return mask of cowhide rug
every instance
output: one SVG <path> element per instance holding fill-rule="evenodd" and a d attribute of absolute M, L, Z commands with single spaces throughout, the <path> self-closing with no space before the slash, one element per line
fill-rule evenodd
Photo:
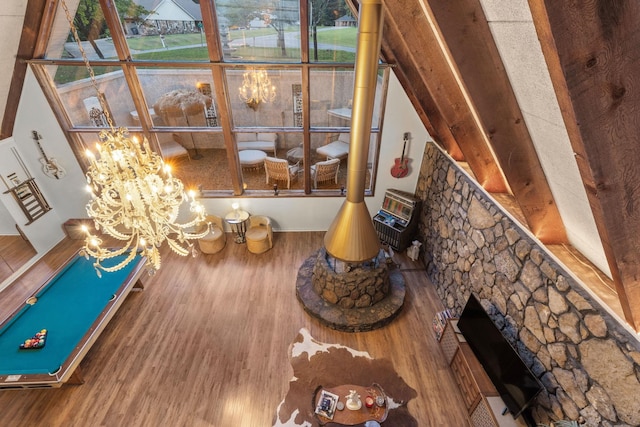
<path fill-rule="evenodd" d="M 295 340 L 290 347 L 290 361 L 293 368 L 293 377 L 290 381 L 288 393 L 277 409 L 273 427 L 314 427 L 320 425 L 314 413 L 313 399 L 316 389 L 320 386 L 329 388 L 344 384 L 367 386 L 377 383 L 383 388 L 388 397 L 389 414 L 381 426 L 400 427 L 417 427 L 417 421 L 409 414 L 406 403 L 418 395 L 395 371 L 388 359 L 373 359 L 367 352 L 359 351 L 337 344 L 322 343 L 314 339 L 304 327 L 299 332 Z M 338 424 L 330 423 L 325 426 L 335 426 Z"/>

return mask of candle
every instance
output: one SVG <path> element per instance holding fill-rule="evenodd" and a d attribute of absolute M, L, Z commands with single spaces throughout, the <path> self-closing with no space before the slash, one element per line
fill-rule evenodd
<path fill-rule="evenodd" d="M 374 404 L 374 400 L 373 397 L 369 396 L 368 395 L 365 399 L 365 406 L 368 408 L 372 408 Z"/>

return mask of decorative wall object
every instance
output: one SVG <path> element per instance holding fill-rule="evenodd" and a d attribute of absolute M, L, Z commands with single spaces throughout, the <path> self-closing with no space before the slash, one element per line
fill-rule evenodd
<path fill-rule="evenodd" d="M 293 108 L 293 127 L 303 127 L 302 118 L 302 114 L 303 108 L 302 101 L 303 103 L 302 94 L 302 84 L 292 84 Z"/>
<path fill-rule="evenodd" d="M 36 142 L 38 148 L 42 156 L 40 159 L 42 166 L 43 172 L 48 176 L 52 178 L 59 179 L 63 178 L 66 174 L 66 172 L 58 162 L 55 158 L 47 156 L 41 144 L 42 137 L 37 131 L 33 130 L 32 132 L 33 138 Z"/>

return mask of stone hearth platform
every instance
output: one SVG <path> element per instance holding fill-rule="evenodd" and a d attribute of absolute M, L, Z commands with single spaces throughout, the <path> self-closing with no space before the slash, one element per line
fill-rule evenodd
<path fill-rule="evenodd" d="M 405 295 L 405 281 L 399 269 L 389 269 L 390 290 L 386 297 L 372 306 L 361 308 L 346 309 L 330 303 L 321 298 L 314 290 L 312 280 L 313 269 L 320 250 L 305 260 L 298 272 L 296 284 L 296 294 L 298 299 L 302 304 L 306 312 L 317 318 L 324 324 L 332 329 L 349 332 L 362 332 L 377 329 L 390 323 L 399 313 L 404 303 Z"/>

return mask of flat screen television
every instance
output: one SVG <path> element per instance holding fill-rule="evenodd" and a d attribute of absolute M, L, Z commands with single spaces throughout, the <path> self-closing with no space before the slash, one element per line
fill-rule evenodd
<path fill-rule="evenodd" d="M 492 381 L 504 402 L 507 410 L 511 413 L 514 418 L 519 417 L 541 390 L 543 386 L 536 376 L 531 372 L 514 349 L 494 323 L 475 296 L 472 293 L 461 314 L 457 325 L 472 350 Z"/>

